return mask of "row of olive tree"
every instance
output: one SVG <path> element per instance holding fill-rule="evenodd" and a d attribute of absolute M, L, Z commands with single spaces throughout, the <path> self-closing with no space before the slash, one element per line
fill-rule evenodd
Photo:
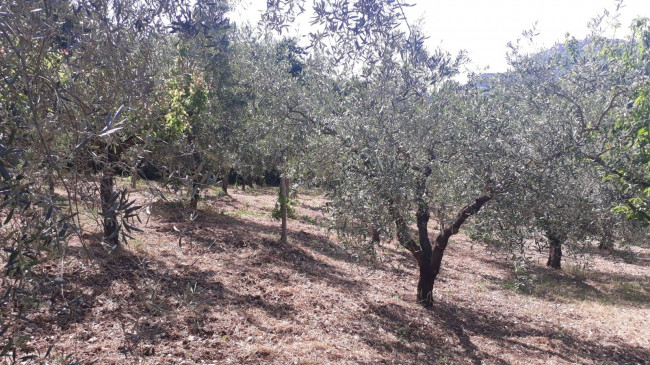
<path fill-rule="evenodd" d="M 280 41 L 262 31 L 233 28 L 226 17 L 227 6 L 224 2 L 177 0 L 78 1 L 73 3 L 50 0 L 39 2 L 5 2 L 0 5 L 0 74 L 2 78 L 0 140 L 0 188 L 5 262 L 14 297 L 24 294 L 25 276 L 49 249 L 74 234 L 85 244 L 79 204 L 89 204 L 103 232 L 103 242 L 111 249 L 119 248 L 137 227 L 133 221 L 139 208 L 116 183 L 116 176 L 124 173 L 136 176 L 141 163 L 153 164 L 168 183 L 186 188 L 191 210 L 196 210 L 203 187 L 221 178 L 226 186 L 231 169 L 249 177 L 271 170 L 281 171 L 282 242 L 287 238 L 288 178 L 326 188 L 330 197 L 334 227 L 349 234 L 372 237 L 372 243 L 396 236 L 400 245 L 410 252 L 419 266 L 418 301 L 433 306 L 432 290 L 450 240 L 472 216 L 480 214 L 474 231 L 485 241 L 515 250 L 537 236 L 549 247 L 549 266 L 559 268 L 563 244 L 573 248 L 594 240 L 608 247 L 614 240 L 631 240 L 627 223 L 611 213 L 614 207 L 630 216 L 647 220 L 648 158 L 648 21 L 637 21 L 628 41 L 612 41 L 594 34 L 586 44 L 570 39 L 562 49 L 525 56 L 514 47 L 511 56 L 512 71 L 487 79 L 480 76 L 463 85 L 453 79 L 466 59 L 440 51 L 428 52 L 421 31 L 407 22 L 402 1 L 315 2 L 314 30 L 304 48 L 292 40 Z M 265 23 L 280 30 L 305 6 L 298 1 L 269 2 Z M 17 329 L 2 352 L 19 348 L 18 314 L 6 312 L 0 325 Z M 54 203 L 61 190 L 67 196 L 65 209 Z"/>
<path fill-rule="evenodd" d="M 527 56 L 514 47 L 510 58 L 513 71 L 491 78 L 478 77 L 463 86 L 452 80 L 464 58 L 453 58 L 441 51 L 430 53 L 424 48 L 422 34 L 405 20 L 402 2 L 363 1 L 352 4 L 326 1 L 314 5 L 315 18 L 310 47 L 328 77 L 310 80 L 322 84 L 321 98 L 318 113 L 299 110 L 320 132 L 312 135 L 310 154 L 305 160 L 314 167 L 306 174 L 330 189 L 336 228 L 362 236 L 371 235 L 377 243 L 377 233 L 397 237 L 399 244 L 412 253 L 419 266 L 418 301 L 432 306 L 432 289 L 451 236 L 484 207 L 490 207 L 477 227 L 484 237 L 507 247 L 520 247 L 530 238 L 540 234 L 549 248 L 549 266 L 559 268 L 562 244 L 595 240 L 605 246 L 622 234 L 622 220 L 611 212 L 614 205 L 622 203 L 643 217 L 647 161 L 645 152 L 647 105 L 644 98 L 648 74 L 647 21 L 637 21 L 629 41 L 610 41 L 594 33 L 585 46 L 571 39 L 563 52 L 549 51 Z M 281 1 L 270 5 L 265 19 L 280 29 L 304 7 Z M 615 177 L 621 190 L 616 192 L 603 177 Z M 589 161 L 601 168 L 595 172 L 589 169 Z M 416 224 L 416 234 L 411 232 L 413 220 Z M 437 233 L 429 234 L 432 222 Z"/>
<path fill-rule="evenodd" d="M 147 156 L 163 132 L 173 129 L 175 106 L 184 95 L 169 101 L 189 88 L 192 99 L 185 111 L 186 117 L 196 121 L 203 109 L 199 82 L 192 78 L 195 66 L 175 57 L 180 52 L 168 52 L 200 40 L 204 42 L 206 58 L 218 65 L 210 78 L 225 70 L 219 57 L 223 52 L 223 29 L 227 27 L 225 2 L 177 0 L 144 1 L 136 0 L 45 1 L 7 1 L 0 3 L 0 140 L 0 213 L 2 217 L 3 292 L 0 329 L 3 334 L 0 354 L 17 353 L 26 339 L 21 333 L 25 312 L 37 303 L 35 289 L 40 285 L 30 274 L 33 268 L 48 257 L 48 252 L 62 248 L 70 235 L 74 235 L 86 246 L 86 231 L 95 230 L 79 217 L 79 212 L 97 212 L 93 216 L 102 230 L 102 242 L 110 249 L 119 248 L 137 227 L 133 221 L 139 208 L 128 196 L 128 191 L 116 187 L 116 176 L 132 172 L 136 162 Z M 196 130 L 187 127 L 183 132 L 190 152 Z M 193 170 L 199 174 L 203 169 L 194 165 Z M 62 195 L 66 205 L 59 204 Z"/>

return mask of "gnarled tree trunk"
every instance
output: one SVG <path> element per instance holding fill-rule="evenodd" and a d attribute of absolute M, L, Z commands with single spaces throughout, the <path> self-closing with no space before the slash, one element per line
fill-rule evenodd
<path fill-rule="evenodd" d="M 409 250 L 417 260 L 419 268 L 419 278 L 417 288 L 417 301 L 427 308 L 433 306 L 433 289 L 435 281 L 441 269 L 441 265 L 445 250 L 451 236 L 457 233 L 464 222 L 472 215 L 477 213 L 485 203 L 491 199 L 491 195 L 483 195 L 470 204 L 462 208 L 451 225 L 444 227 L 432 243 L 429 238 L 428 223 L 430 217 L 428 205 L 424 200 L 418 201 L 417 222 L 419 243 L 410 237 L 406 223 L 390 200 L 389 203 L 389 210 L 394 219 L 397 229 L 398 240 L 402 246 Z"/>

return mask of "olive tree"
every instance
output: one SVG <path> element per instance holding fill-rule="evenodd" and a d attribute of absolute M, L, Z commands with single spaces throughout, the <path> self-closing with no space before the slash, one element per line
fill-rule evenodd
<path fill-rule="evenodd" d="M 569 251 L 577 255 L 588 252 L 592 244 L 596 242 L 600 245 L 611 245 L 615 242 L 626 244 L 632 243 L 642 237 L 643 228 L 612 211 L 621 193 L 608 182 L 602 181 L 599 175 L 584 161 L 575 160 L 570 155 L 563 159 L 556 159 L 553 164 L 532 167 L 536 170 L 526 178 L 520 177 L 516 183 L 492 205 L 480 213 L 472 229 L 472 238 L 488 243 L 491 248 L 510 253 L 515 257 L 526 254 L 526 249 L 533 246 L 539 249 L 545 248 L 549 251 L 546 265 L 554 269 L 561 269 L 563 252 Z"/>
<path fill-rule="evenodd" d="M 287 242 L 287 221 L 288 203 L 291 187 L 289 180 L 305 161 L 303 156 L 308 148 L 310 136 L 317 132 L 316 115 L 321 115 L 319 107 L 322 103 L 319 99 L 320 82 L 323 75 L 316 60 L 307 58 L 303 49 L 291 37 L 278 40 L 268 33 L 259 34 L 249 29 L 242 29 L 239 45 L 242 62 L 238 69 L 238 79 L 249 89 L 248 119 L 239 132 L 240 137 L 236 152 L 236 162 L 237 170 L 249 174 L 257 172 L 259 175 L 265 171 L 280 171 L 280 185 L 278 203 L 282 227 L 281 234 L 281 242 Z"/>
<path fill-rule="evenodd" d="M 618 186 L 622 193 L 616 210 L 625 213 L 629 217 L 647 221 L 648 163 L 647 140 L 648 118 L 648 76 L 650 72 L 650 59 L 648 55 L 648 19 L 638 19 L 632 24 L 630 33 L 626 39 L 613 39 L 603 36 L 599 26 L 604 18 L 597 18 L 592 24 L 592 33 L 583 41 L 568 36 L 565 43 L 536 54 L 524 54 L 514 45 L 509 59 L 518 80 L 512 87 L 524 96 L 531 112 L 538 114 L 550 124 L 563 123 L 564 129 L 558 136 L 565 144 L 564 148 L 578 158 L 588 161 L 606 179 Z"/>
<path fill-rule="evenodd" d="M 523 54 L 513 45 L 510 57 L 513 71 L 500 75 L 480 78 L 476 84 L 485 89 L 495 88 L 500 83 L 504 94 L 509 94 L 510 118 L 533 119 L 539 125 L 532 131 L 538 138 L 534 145 L 537 150 L 546 150 L 545 155 L 553 157 L 553 163 L 531 164 L 526 177 L 522 176 L 504 197 L 480 217 L 481 237 L 496 245 L 509 249 L 524 247 L 527 240 L 538 237 L 549 249 L 548 266 L 559 269 L 561 265 L 562 246 L 576 251 L 594 241 L 602 248 L 611 247 L 615 241 L 628 242 L 643 231 L 638 224 L 624 221 L 613 213 L 621 202 L 628 202 L 631 184 L 621 185 L 622 180 L 633 178 L 625 168 L 613 169 L 612 158 L 627 159 L 629 169 L 635 165 L 630 158 L 621 155 L 621 144 L 628 144 L 633 150 L 638 130 L 623 136 L 613 131 L 628 123 L 631 104 L 622 105 L 623 101 L 635 92 L 630 93 L 641 74 L 637 65 L 624 67 L 617 58 L 629 47 L 626 42 L 606 39 L 593 35 L 583 42 L 569 37 L 565 44 L 532 54 Z M 643 170 L 645 166 L 637 160 L 635 174 Z M 614 186 L 621 188 L 618 192 Z"/>
<path fill-rule="evenodd" d="M 104 243 L 116 248 L 133 227 L 126 221 L 136 211 L 124 192 L 115 189 L 115 177 L 120 171 L 127 170 L 131 164 L 124 160 L 126 151 L 143 144 L 143 121 L 150 117 L 153 102 L 151 96 L 158 85 L 160 74 L 156 62 L 160 55 L 156 51 L 156 42 L 167 33 L 167 18 L 181 2 L 148 3 L 137 1 L 81 1 L 73 3 L 54 1 L 46 1 L 38 4 L 33 2 L 3 2 L 5 16 L 2 23 L 3 49 L 7 56 L 3 58 L 10 83 L 7 104 L 20 105 L 26 115 L 31 134 L 35 137 L 25 149 L 31 152 L 30 162 L 47 166 L 46 170 L 56 174 L 60 184 L 66 189 L 69 201 L 76 201 L 77 196 L 93 196 L 94 182 L 98 184 L 100 221 L 104 232 Z"/>
<path fill-rule="evenodd" d="M 430 53 L 424 48 L 424 38 L 418 28 L 409 24 L 404 17 L 404 3 L 369 1 L 355 3 L 321 2 L 314 7 L 318 29 L 311 34 L 313 53 L 324 61 L 328 78 L 323 81 L 321 96 L 329 106 L 320 109 L 323 113 L 314 119 L 319 131 L 311 140 L 313 144 L 311 162 L 322 185 L 330 189 L 333 216 L 341 229 L 371 227 L 388 235 L 396 235 L 399 244 L 411 253 L 419 265 L 418 301 L 428 306 L 433 305 L 432 292 L 450 238 L 457 233 L 466 221 L 490 201 L 506 191 L 521 170 L 531 161 L 548 159 L 544 152 L 531 148 L 532 138 L 521 126 L 507 117 L 506 100 L 495 100 L 494 95 L 478 88 L 458 84 L 452 78 L 464 60 L 463 55 L 453 57 L 440 50 Z M 277 19 L 283 13 L 276 11 L 284 3 L 280 2 L 266 14 L 268 19 Z M 413 220 L 418 228 L 415 235 L 410 231 Z M 435 224 L 435 234 L 430 236 L 430 224 Z"/>
<path fill-rule="evenodd" d="M 35 283 L 28 275 L 34 266 L 46 258 L 42 253 L 63 244 L 72 232 L 84 243 L 83 226 L 78 218 L 79 204 L 90 203 L 102 231 L 103 241 L 110 249 L 118 248 L 135 228 L 132 221 L 138 209 L 128 197 L 128 191 L 116 189 L 115 177 L 133 164 L 127 160 L 139 154 L 126 151 L 142 149 L 147 141 L 147 120 L 154 117 L 155 92 L 161 87 L 163 75 L 158 63 L 162 56 L 159 45 L 172 32 L 194 35 L 197 24 L 184 20 L 184 8 L 210 5 L 185 0 L 153 1 L 127 0 L 66 1 L 47 0 L 43 1 L 4 1 L 0 3 L 0 106 L 3 121 L 0 125 L 0 176 L 3 262 L 7 264 L 7 283 L 11 283 L 3 300 L 11 301 L 24 310 L 29 310 L 28 302 L 16 303 Z M 2 345 L 2 355 L 20 348 L 19 325 L 15 320 L 24 314 L 14 312 L 6 316 L 2 313 L 2 333 L 12 333 Z M 64 191 L 67 207 L 63 209 L 54 204 L 58 186 Z M 3 304 L 3 308 L 15 307 Z"/>
<path fill-rule="evenodd" d="M 500 76 L 487 86 L 479 79 L 461 86 L 451 79 L 462 61 L 441 51 L 430 53 L 424 48 L 422 34 L 404 16 L 405 3 L 373 1 L 354 2 L 322 1 L 313 6 L 315 30 L 310 33 L 312 53 L 324 59 L 329 80 L 329 111 L 316 118 L 320 133 L 312 139 L 317 147 L 311 160 L 320 172 L 321 184 L 330 188 L 334 218 L 341 228 L 361 232 L 378 228 L 388 235 L 396 235 L 400 244 L 412 253 L 419 265 L 418 300 L 432 306 L 431 292 L 450 238 L 458 232 L 466 221 L 491 202 L 498 209 L 498 202 L 513 199 L 523 207 L 540 202 L 532 187 L 537 181 L 540 194 L 554 194 L 558 161 L 570 161 L 570 157 L 595 161 L 593 153 L 600 147 L 593 134 L 604 125 L 615 125 L 624 90 L 630 90 L 645 69 L 623 57 L 613 58 L 608 45 L 613 43 L 601 37 L 595 37 L 588 52 L 580 52 L 575 41 L 569 42 L 565 53 L 549 52 L 539 55 L 526 55 L 513 45 L 510 57 L 514 72 Z M 281 30 L 304 8 L 304 2 L 278 1 L 270 4 L 264 19 Z M 566 223 L 566 214 L 547 218 L 537 210 L 530 209 L 527 213 L 538 218 L 539 228 L 545 226 L 554 243 L 563 240 L 559 227 Z M 603 207 L 597 193 L 566 202 L 574 211 L 589 203 Z M 429 223 L 434 223 L 437 233 L 430 238 Z M 526 228 L 525 221 L 513 222 L 515 228 Z M 416 236 L 410 231 L 413 220 L 417 228 Z M 520 232 L 520 240 L 527 232 Z"/>

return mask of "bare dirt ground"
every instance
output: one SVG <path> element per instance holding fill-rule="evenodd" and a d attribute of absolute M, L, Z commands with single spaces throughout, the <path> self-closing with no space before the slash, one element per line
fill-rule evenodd
<path fill-rule="evenodd" d="M 275 190 L 261 189 L 245 192 L 232 188 L 229 196 L 217 196 L 213 193 L 200 203 L 197 218 L 191 222 L 178 203 L 157 201 L 143 216 L 143 231 L 118 255 L 108 255 L 98 243 L 100 235 L 87 235 L 88 252 L 73 241 L 63 259 L 54 260 L 41 271 L 44 305 L 29 319 L 30 345 L 44 355 L 52 342 L 55 346 L 41 363 L 120 364 L 375 364 L 635 364 L 650 363 L 650 248 L 595 254 L 587 270 L 567 260 L 561 273 L 545 269 L 543 254 L 533 255 L 533 265 L 526 271 L 512 271 L 512 264 L 488 253 L 484 247 L 459 234 L 449 246 L 435 290 L 435 307 L 428 311 L 415 303 L 416 266 L 411 257 L 388 242 L 374 263 L 337 242 L 337 238 L 321 226 L 323 198 L 315 195 L 299 194 L 298 218 L 290 220 L 289 243 L 278 244 L 279 223 L 269 217 L 277 196 Z M 57 276 L 66 280 L 62 285 L 51 284 Z M 145 186 L 138 198 L 144 203 Z"/>

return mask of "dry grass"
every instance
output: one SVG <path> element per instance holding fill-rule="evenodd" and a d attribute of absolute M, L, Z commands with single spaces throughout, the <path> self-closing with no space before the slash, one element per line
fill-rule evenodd
<path fill-rule="evenodd" d="M 44 266 L 38 279 L 43 283 L 42 308 L 29 319 L 30 345 L 44 355 L 50 343 L 55 344 L 45 363 L 150 364 L 449 364 L 477 363 L 500 364 L 556 363 L 615 364 L 650 363 L 650 274 L 648 249 L 634 249 L 634 259 L 611 255 L 596 255 L 589 270 L 550 271 L 543 267 L 543 256 L 518 279 L 510 265 L 461 236 L 449 246 L 442 273 L 435 287 L 436 307 L 429 311 L 415 304 L 416 267 L 409 256 L 391 246 L 380 262 L 366 262 L 337 243 L 336 238 L 318 225 L 324 200 L 316 195 L 301 195 L 296 212 L 299 218 L 290 222 L 289 244 L 278 244 L 278 223 L 269 217 L 277 195 L 274 190 L 233 191 L 230 196 L 210 197 L 201 203 L 198 217 L 191 222 L 178 203 L 154 203 L 145 230 L 130 247 L 117 255 L 108 255 L 96 244 L 98 237 L 89 236 L 92 265 L 83 265 L 84 251 L 73 242 L 62 265 L 54 263 Z M 58 286 L 50 284 L 62 269 L 65 284 Z M 516 280 L 525 281 L 525 291 L 510 285 Z"/>

